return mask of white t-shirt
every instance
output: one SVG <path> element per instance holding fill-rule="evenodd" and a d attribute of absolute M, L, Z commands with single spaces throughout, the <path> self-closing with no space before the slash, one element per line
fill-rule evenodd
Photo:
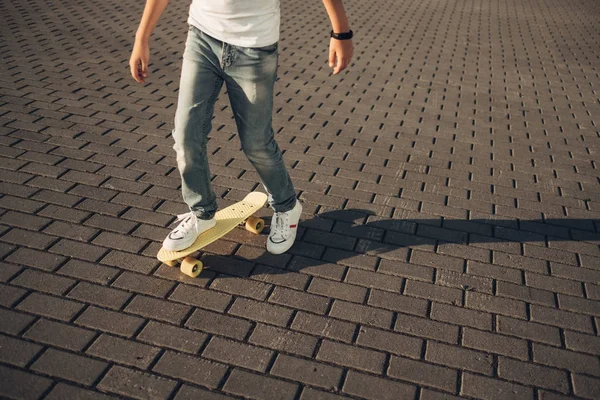
<path fill-rule="evenodd" d="M 229 44 L 244 47 L 261 47 L 273 44 L 279 40 L 280 20 L 280 0 L 193 0 L 190 9 L 188 22 L 210 36 Z"/>

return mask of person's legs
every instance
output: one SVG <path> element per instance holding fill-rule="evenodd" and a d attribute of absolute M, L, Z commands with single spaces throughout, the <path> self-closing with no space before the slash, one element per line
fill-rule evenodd
<path fill-rule="evenodd" d="M 269 251 L 276 253 L 284 252 L 292 245 L 295 238 L 297 225 L 302 207 L 296 198 L 295 190 L 283 160 L 281 152 L 274 137 L 272 126 L 272 115 L 274 88 L 276 78 L 278 57 L 276 44 L 261 48 L 246 48 L 224 44 L 221 64 L 243 151 L 257 171 L 269 195 L 271 206 L 276 210 L 267 247 Z"/>
<path fill-rule="evenodd" d="M 206 146 L 216 99 L 223 84 L 223 79 L 220 74 L 219 61 L 220 42 L 210 38 L 194 27 L 190 27 L 183 59 L 179 90 L 178 102 L 172 134 L 174 138 L 177 164 L 181 177 L 183 198 L 190 210 L 190 214 L 181 215 L 182 223 L 170 233 L 163 243 L 164 247 L 170 250 L 178 250 L 188 247 L 201 232 L 214 226 L 213 217 L 217 208 L 216 197 L 212 189 L 210 181 L 211 177 Z"/>

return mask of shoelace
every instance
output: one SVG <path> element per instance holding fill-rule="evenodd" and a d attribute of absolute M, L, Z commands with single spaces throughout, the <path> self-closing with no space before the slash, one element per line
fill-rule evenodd
<path fill-rule="evenodd" d="M 175 222 L 184 221 L 189 217 L 194 217 L 187 222 L 183 222 L 185 223 L 181 224 L 180 228 L 183 234 L 187 233 L 188 230 L 197 223 L 197 219 L 191 210 L 190 212 L 183 214 L 181 214 L 177 215 L 177 218 Z"/>
<path fill-rule="evenodd" d="M 284 233 L 286 232 L 285 228 L 288 224 L 287 217 L 288 217 L 286 213 L 275 213 L 274 218 L 275 219 L 274 230 L 272 237 L 285 239 Z"/>

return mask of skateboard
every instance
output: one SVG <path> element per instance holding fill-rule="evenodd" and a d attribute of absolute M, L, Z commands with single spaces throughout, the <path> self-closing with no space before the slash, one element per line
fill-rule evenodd
<path fill-rule="evenodd" d="M 196 277 L 201 273 L 203 266 L 202 262 L 190 255 L 224 236 L 232 230 L 238 225 L 245 224 L 245 228 L 249 231 L 256 234 L 260 234 L 264 227 L 264 220 L 252 215 L 264 206 L 267 201 L 267 195 L 260 192 L 250 192 L 243 200 L 216 212 L 215 216 L 216 222 L 215 226 L 199 235 L 195 242 L 188 248 L 178 251 L 171 251 L 161 248 L 157 255 L 157 259 L 169 266 L 174 267 L 180 263 L 180 268 L 181 272 L 191 277 Z"/>

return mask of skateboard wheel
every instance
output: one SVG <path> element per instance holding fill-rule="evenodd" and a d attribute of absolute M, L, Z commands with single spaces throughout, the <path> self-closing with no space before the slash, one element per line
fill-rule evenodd
<path fill-rule="evenodd" d="M 264 220 L 258 217 L 252 216 L 246 220 L 245 226 L 247 230 L 255 234 L 260 234 L 264 228 Z"/>
<path fill-rule="evenodd" d="M 201 273 L 203 266 L 202 262 L 192 257 L 186 257 L 182 262 L 180 268 L 181 272 L 191 277 L 195 278 Z"/>
<path fill-rule="evenodd" d="M 176 260 L 171 260 L 169 261 L 165 261 L 164 264 L 168 265 L 170 267 L 176 267 L 178 263 L 178 261 Z"/>

